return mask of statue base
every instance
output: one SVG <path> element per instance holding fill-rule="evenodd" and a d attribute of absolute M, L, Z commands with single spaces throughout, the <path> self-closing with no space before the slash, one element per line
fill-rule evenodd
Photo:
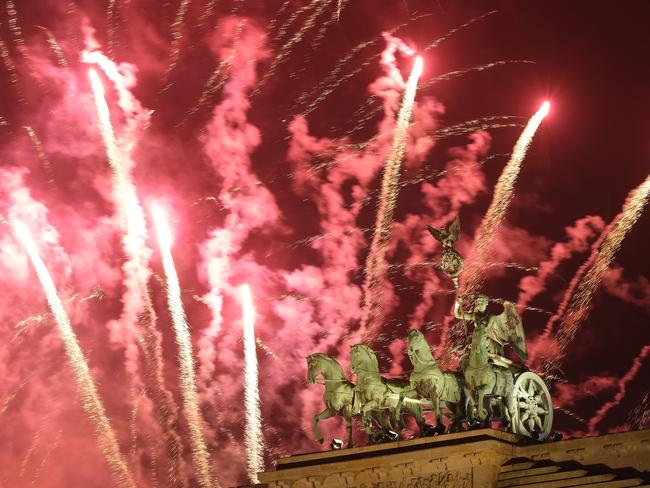
<path fill-rule="evenodd" d="M 362 487 L 385 488 L 460 487 L 471 488 L 528 486 L 536 482 L 538 486 L 650 486 L 650 430 L 636 431 L 552 442 L 536 442 L 531 439 L 492 429 L 481 429 L 464 432 L 341 450 L 296 455 L 276 460 L 276 470 L 259 473 L 260 487 L 295 488 Z"/>

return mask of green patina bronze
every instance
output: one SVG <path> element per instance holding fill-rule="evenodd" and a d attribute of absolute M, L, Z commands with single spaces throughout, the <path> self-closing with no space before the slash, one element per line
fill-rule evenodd
<path fill-rule="evenodd" d="M 348 445 L 352 447 L 352 418 L 357 415 L 361 417 L 364 431 L 368 434 L 371 442 L 379 442 L 389 438 L 388 431 L 400 432 L 404 427 L 402 413 L 409 413 L 415 420 L 422 435 L 459 431 L 464 428 L 491 426 L 493 420 L 500 420 L 503 427 L 511 432 L 543 441 L 552 432 L 553 408 L 550 394 L 543 380 L 523 364 L 504 357 L 508 345 L 522 361 L 528 358 L 523 324 L 514 303 L 504 300 L 491 300 L 484 295 L 456 297 L 454 311 L 455 318 L 462 320 L 471 332 L 470 348 L 461 359 L 458 371 L 442 371 L 422 332 L 418 330 L 411 330 L 408 335 L 407 352 L 413 366 L 409 380 L 385 378 L 381 375 L 375 353 L 368 345 L 360 344 L 352 346 L 350 354 L 350 372 L 358 377 L 356 384 L 349 382 L 338 362 L 323 354 L 313 354 L 308 357 L 308 381 L 314 383 L 319 374 L 323 376 L 325 383 L 324 401 L 326 409 L 314 417 L 314 434 L 318 443 L 323 441 L 317 421 L 336 415 L 345 417 L 348 431 Z M 446 229 L 426 228 L 442 245 L 442 254 L 440 268 L 458 287 L 458 277 L 463 268 L 463 260 L 453 246 L 460 236 L 460 222 L 458 218 Z M 425 422 L 422 414 L 423 410 L 434 411 L 436 424 L 432 430 Z M 497 314 L 489 313 L 489 301 L 498 302 L 504 310 Z M 450 420 L 446 428 L 442 420 L 444 408 Z"/>

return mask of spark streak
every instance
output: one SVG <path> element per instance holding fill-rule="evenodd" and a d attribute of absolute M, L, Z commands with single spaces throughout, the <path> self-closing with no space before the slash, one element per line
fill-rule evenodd
<path fill-rule="evenodd" d="M 251 290 L 248 285 L 241 285 L 240 290 L 243 312 L 244 340 L 244 354 L 245 364 L 244 368 L 246 421 L 245 440 L 248 457 L 247 462 L 249 480 L 255 484 L 259 483 L 257 473 L 264 470 L 263 451 L 263 440 L 261 426 L 261 417 L 258 378 L 258 368 L 256 352 L 255 329 L 255 312 Z"/>
<path fill-rule="evenodd" d="M 172 26 L 172 36 L 170 60 L 163 77 L 161 93 L 167 91 L 172 86 L 172 82 L 169 81 L 169 77 L 176 66 L 180 57 L 181 43 L 183 36 L 182 30 L 185 16 L 188 10 L 191 0 L 181 0 Z"/>
<path fill-rule="evenodd" d="M 594 245 L 590 256 L 578 271 L 572 280 L 555 315 L 548 321 L 543 336 L 547 340 L 552 332 L 554 323 L 561 319 L 560 326 L 556 336 L 558 350 L 553 355 L 542 367 L 543 372 L 550 372 L 557 368 L 567 346 L 572 342 L 579 327 L 589 314 L 593 297 L 611 263 L 621 246 L 622 242 L 643 212 L 650 196 L 650 174 L 644 182 L 630 192 L 621 211 L 604 231 L 599 239 Z"/>
<path fill-rule="evenodd" d="M 156 317 L 147 286 L 150 273 L 148 268 L 149 250 L 146 244 L 147 233 L 144 213 L 138 198 L 134 184 L 131 180 L 113 130 L 102 84 L 95 70 L 90 69 L 89 74 L 94 95 L 99 122 L 99 128 L 104 144 L 108 161 L 113 173 L 115 200 L 122 229 L 122 245 L 127 259 L 123 266 L 127 288 L 124 301 L 123 321 L 132 327 L 136 317 L 139 324 L 143 326 L 144 332 L 141 343 L 144 356 L 147 376 L 151 383 L 148 387 L 154 404 L 158 422 L 161 426 L 169 461 L 168 478 L 173 486 L 182 487 L 186 485 L 183 472 L 182 447 L 176 430 L 177 416 L 177 408 L 172 396 L 165 386 L 164 381 L 161 336 L 155 325 Z M 131 373 L 135 373 L 137 365 L 129 366 Z M 136 350 L 131 350 L 134 356 Z"/>
<path fill-rule="evenodd" d="M 470 295 L 477 291 L 482 281 L 482 274 L 487 265 L 487 254 L 502 223 L 513 196 L 513 191 L 521 166 L 534 135 L 542 121 L 549 112 L 550 104 L 546 101 L 531 118 L 516 143 L 511 156 L 496 184 L 493 199 L 476 233 L 475 253 L 462 275 L 461 290 L 461 295 Z"/>
<path fill-rule="evenodd" d="M 294 45 L 298 44 L 303 38 L 308 31 L 316 25 L 316 20 L 322 13 L 330 2 L 321 0 L 317 2 L 313 0 L 308 6 L 316 3 L 317 5 L 313 12 L 300 29 L 280 48 L 279 52 L 272 62 L 268 70 L 251 93 L 252 96 L 259 95 L 261 89 L 275 73 L 278 67 L 286 61 Z M 276 38 L 283 34 L 282 29 Z"/>
<path fill-rule="evenodd" d="M 598 410 L 596 414 L 589 422 L 588 426 L 590 435 L 595 435 L 597 426 L 611 409 L 620 404 L 626 393 L 626 388 L 629 382 L 633 380 L 643 365 L 643 360 L 647 357 L 650 352 L 650 344 L 643 347 L 638 355 L 634 358 L 632 366 L 619 382 L 619 390 L 612 401 L 606 403 Z"/>
<path fill-rule="evenodd" d="M 38 157 L 41 162 L 49 183 L 53 183 L 54 179 L 51 165 L 47 156 L 43 148 L 42 142 L 34 130 L 31 126 L 23 126 L 32 142 L 37 153 Z"/>
<path fill-rule="evenodd" d="M 370 341 L 376 337 L 379 324 L 383 296 L 382 283 L 386 270 L 386 254 L 392 233 L 393 215 L 399 188 L 399 176 L 402 160 L 405 154 L 409 127 L 418 81 L 424 68 L 422 58 L 417 56 L 405 89 L 402 103 L 398 116 L 392 145 L 385 165 L 374 233 L 365 268 L 364 298 L 365 302 L 365 323 L 364 342 Z"/>
<path fill-rule="evenodd" d="M 180 370 L 180 386 L 183 398 L 184 410 L 188 424 L 193 460 L 200 485 L 204 488 L 211 488 L 217 486 L 211 467 L 210 459 L 202 429 L 202 421 L 199 409 L 199 402 L 196 384 L 194 360 L 190 332 L 181 298 L 180 284 L 171 252 L 172 236 L 165 216 L 161 208 L 153 206 L 152 211 L 157 233 L 162 263 L 166 278 L 166 286 L 168 302 L 168 309 L 170 313 L 178 347 L 178 358 Z"/>
<path fill-rule="evenodd" d="M 14 233 L 25 248 L 40 281 L 52 312 L 72 370 L 80 397 L 82 406 L 92 424 L 101 450 L 108 464 L 116 484 L 121 487 L 132 487 L 136 486 L 120 452 L 116 437 L 90 373 L 89 368 L 63 305 L 57 293 L 55 285 L 45 265 L 40 256 L 36 245 L 26 227 L 21 222 L 14 222 Z"/>
<path fill-rule="evenodd" d="M 25 100 L 22 88 L 21 88 L 17 71 L 16 66 L 11 56 L 6 44 L 4 40 L 0 36 L 0 57 L 6 69 L 9 74 L 9 80 L 11 85 L 13 85 L 16 92 L 17 98 L 19 102 L 24 102 Z"/>
<path fill-rule="evenodd" d="M 69 64 L 62 49 L 62 48 L 55 37 L 49 29 L 43 26 L 35 26 L 37 27 L 45 32 L 47 37 L 47 41 L 50 46 L 55 54 L 58 63 L 60 67 L 67 69 L 69 68 Z"/>

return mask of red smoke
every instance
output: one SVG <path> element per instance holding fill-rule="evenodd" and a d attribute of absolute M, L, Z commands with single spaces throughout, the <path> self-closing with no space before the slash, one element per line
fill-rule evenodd
<path fill-rule="evenodd" d="M 349 347 L 358 333 L 362 314 L 362 270 L 373 229 L 379 177 L 391 143 L 395 120 L 414 49 L 395 34 L 383 34 L 381 52 L 368 53 L 364 81 L 352 76 L 308 118 L 286 110 L 303 89 L 303 52 L 299 49 L 270 77 L 261 94 L 251 95 L 282 48 L 264 28 L 269 18 L 244 11 L 204 13 L 196 2 L 187 11 L 177 66 L 169 72 L 170 89 L 160 87 L 169 62 L 171 12 L 141 11 L 141 3 L 115 1 L 110 19 L 95 5 L 74 6 L 74 2 L 39 2 L 22 25 L 47 25 L 52 38 L 41 29 L 29 30 L 23 49 L 8 48 L 18 73 L 1 81 L 10 104 L 1 127 L 0 212 L 3 222 L 19 218 L 30 228 L 66 306 L 130 468 L 141 486 L 171 486 L 167 476 L 169 443 L 164 443 L 154 402 L 142 387 L 148 374 L 142 353 L 140 313 L 148 305 L 133 280 L 132 265 L 145 273 L 161 340 L 161 379 L 179 403 L 177 349 L 165 304 L 162 267 L 144 214 L 139 216 L 136 256 L 124 255 L 123 230 L 87 74 L 91 64 L 101 76 L 125 170 L 143 208 L 160 201 L 169 211 L 182 298 L 194 343 L 203 426 L 217 477 L 226 486 L 245 482 L 242 325 L 238 286 L 248 282 L 255 295 L 262 418 L 268 469 L 277 456 L 321 448 L 312 440 L 312 417 L 322 410 L 322 385 L 305 385 L 305 356 L 318 351 L 335 356 L 347 372 Z M 0 484 L 13 487 L 109 486 L 110 477 L 83 412 L 45 301 L 25 255 L 4 224 L 0 226 L 1 315 L 0 336 L 0 416 L 6 448 L 0 449 Z M 493 135 L 480 129 L 443 146 L 434 137 L 444 118 L 444 105 L 424 89 L 416 98 L 401 179 L 383 303 L 385 322 L 378 348 L 381 365 L 397 376 L 408 369 L 403 340 L 409 328 L 422 329 L 433 346 L 441 346 L 449 323 L 453 284 L 431 264 L 439 261 L 440 248 L 424 227 L 448 225 L 459 213 L 463 221 L 459 252 L 467 256 L 494 177 L 481 163 L 490 150 Z M 528 304 L 543 291 L 554 294 L 548 279 L 568 257 L 587 250 L 590 240 L 604 227 L 599 217 L 586 217 L 567 230 L 568 241 L 553 245 L 545 238 L 508 222 L 494 244 L 492 278 L 521 277 L 501 262 L 540 267 L 538 274 L 521 279 L 519 304 Z M 647 309 L 647 279 L 630 280 L 616 267 L 604 279 L 605 288 L 618 297 Z M 328 128 L 348 90 L 356 87 L 370 102 L 362 115 L 349 115 L 350 133 Z M 189 485 L 194 484 L 185 419 L 165 425 L 181 440 Z M 581 386 L 575 396 L 609 390 L 609 376 Z M 342 421 L 333 419 L 321 423 L 325 438 L 344 437 Z M 207 80 L 223 61 L 222 86 L 201 96 Z M 568 407 L 572 385 L 558 386 L 558 400 Z M 512 285 L 498 294 L 513 300 L 518 290 Z M 301 16 L 284 37 L 289 38 L 303 26 Z M 42 146 L 40 151 L 24 126 L 32 127 Z M 436 64 L 427 60 L 427 72 L 435 72 Z M 375 109 L 378 116 L 360 120 Z M 543 346 L 554 349 L 552 336 Z M 356 69 L 355 60 L 342 73 Z"/>

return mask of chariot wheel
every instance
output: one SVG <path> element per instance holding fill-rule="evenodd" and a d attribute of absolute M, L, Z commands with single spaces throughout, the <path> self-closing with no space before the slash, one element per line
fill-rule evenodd
<path fill-rule="evenodd" d="M 510 414 L 510 429 L 513 433 L 545 441 L 551 431 L 553 420 L 553 411 L 552 400 L 548 389 L 542 379 L 535 373 L 529 371 L 523 373 L 516 378 L 512 391 L 508 398 L 508 410 Z"/>

